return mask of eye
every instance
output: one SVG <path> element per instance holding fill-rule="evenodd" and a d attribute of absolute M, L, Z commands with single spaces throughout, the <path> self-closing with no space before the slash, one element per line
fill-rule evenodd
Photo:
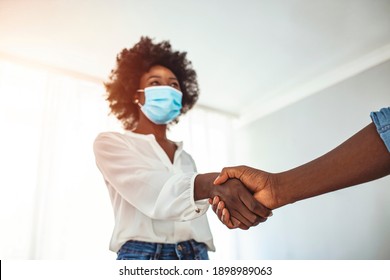
<path fill-rule="evenodd" d="M 160 84 L 161 83 L 157 80 L 152 80 L 154 81 L 150 81 L 149 84 L 151 86 L 159 86 Z"/>
<path fill-rule="evenodd" d="M 180 86 L 178 82 L 173 82 L 169 85 L 172 87 L 178 89 L 180 89 Z"/>

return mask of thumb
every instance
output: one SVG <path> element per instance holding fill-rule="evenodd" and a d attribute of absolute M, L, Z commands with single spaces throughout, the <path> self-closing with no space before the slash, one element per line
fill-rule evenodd
<path fill-rule="evenodd" d="M 235 167 L 224 167 L 221 172 L 214 181 L 215 186 L 216 185 L 219 185 L 224 183 L 230 178 L 238 178 L 237 174 L 236 170 L 237 171 Z"/>
<path fill-rule="evenodd" d="M 219 185 L 225 183 L 229 178 L 226 172 L 222 171 L 216 178 L 213 183 L 216 185 Z"/>

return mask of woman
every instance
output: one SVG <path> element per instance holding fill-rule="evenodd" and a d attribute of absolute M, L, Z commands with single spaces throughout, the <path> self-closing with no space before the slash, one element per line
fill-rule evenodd
<path fill-rule="evenodd" d="M 122 122 L 125 129 L 125 133 L 104 132 L 95 139 L 94 150 L 97 164 L 108 188 L 115 216 L 115 225 L 110 244 L 110 249 L 118 254 L 118 259 L 208 259 L 208 250 L 215 251 L 212 236 L 205 213 L 208 208 L 207 199 L 217 194 L 224 199 L 225 203 L 231 205 L 231 215 L 242 221 L 242 229 L 264 221 L 270 211 L 257 203 L 243 185 L 237 180 L 227 181 L 233 188 L 213 185 L 213 180 L 217 177 L 218 173 L 198 174 L 193 159 L 182 148 L 182 143 L 173 142 L 166 138 L 167 124 L 178 122 L 178 117 L 192 108 L 198 98 L 198 88 L 196 74 L 186 56 L 185 52 L 173 51 L 169 42 L 165 41 L 155 44 L 149 37 L 143 37 L 130 49 L 123 49 L 117 58 L 117 66 L 111 73 L 109 81 L 105 85 L 108 93 L 107 97 L 112 113 Z"/>

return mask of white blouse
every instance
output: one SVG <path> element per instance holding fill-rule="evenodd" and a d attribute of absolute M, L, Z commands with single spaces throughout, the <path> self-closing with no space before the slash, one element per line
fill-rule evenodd
<path fill-rule="evenodd" d="M 110 244 L 110 250 L 117 252 L 124 243 L 129 240 L 163 243 L 175 243 L 191 239 L 206 243 L 210 251 L 215 251 L 212 237 L 207 218 L 206 212 L 209 206 L 207 200 L 194 201 L 194 181 L 197 174 L 195 163 L 190 155 L 183 150 L 181 142 L 175 143 L 178 147 L 174 156 L 173 164 L 165 152 L 156 141 L 154 135 L 145 135 L 126 131 L 125 133 L 107 132 L 99 134 L 94 143 L 94 151 L 97 165 L 103 176 L 109 191 L 115 218 L 115 224 Z"/>

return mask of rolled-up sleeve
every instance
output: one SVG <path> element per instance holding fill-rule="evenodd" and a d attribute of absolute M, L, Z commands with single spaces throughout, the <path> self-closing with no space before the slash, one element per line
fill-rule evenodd
<path fill-rule="evenodd" d="M 205 213 L 209 207 L 207 201 L 194 201 L 194 179 L 197 175 L 195 167 L 184 170 L 173 168 L 170 170 L 158 160 L 160 159 L 146 158 L 140 153 L 143 147 L 133 147 L 127 143 L 125 139 L 117 135 L 109 134 L 101 134 L 96 139 L 94 145 L 95 156 L 97 165 L 103 175 L 107 185 L 112 188 L 125 200 L 145 215 L 153 219 L 162 220 L 184 221 L 194 219 Z"/>
<path fill-rule="evenodd" d="M 388 108 L 382 108 L 380 111 L 376 112 L 372 112 L 370 115 L 373 122 L 376 126 L 377 131 L 387 148 L 390 153 L 390 107 L 386 107 Z"/>

